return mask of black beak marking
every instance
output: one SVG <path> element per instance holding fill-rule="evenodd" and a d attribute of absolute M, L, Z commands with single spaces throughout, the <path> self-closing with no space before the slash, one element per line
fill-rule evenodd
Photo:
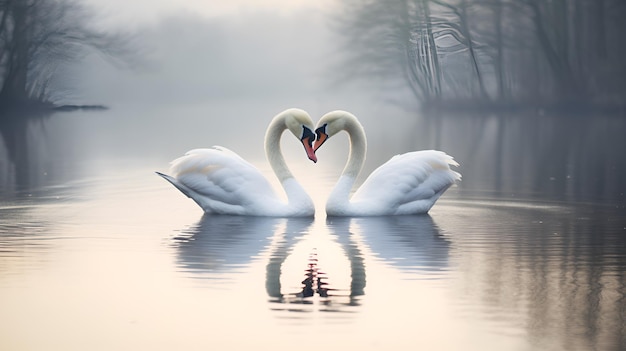
<path fill-rule="evenodd" d="M 311 148 L 315 139 L 315 135 L 308 127 L 304 126 L 303 127 L 303 131 L 301 139 L 301 141 L 304 141 L 308 137 L 307 142 Z"/>

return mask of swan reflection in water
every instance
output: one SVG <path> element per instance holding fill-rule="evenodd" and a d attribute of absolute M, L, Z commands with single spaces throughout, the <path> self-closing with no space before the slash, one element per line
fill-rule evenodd
<path fill-rule="evenodd" d="M 179 268 L 198 277 L 218 278 L 225 273 L 243 269 L 257 259 L 266 260 L 265 273 L 265 289 L 273 310 L 301 311 L 311 311 L 311 305 L 319 305 L 318 311 L 346 311 L 345 306 L 359 306 L 366 291 L 366 260 L 372 259 L 381 261 L 415 278 L 428 277 L 447 268 L 449 243 L 439 232 L 438 228 L 429 215 L 407 216 L 359 217 L 328 217 L 324 223 L 310 218 L 275 218 L 240 216 L 205 215 L 198 223 L 185 230 L 174 238 Z M 295 251 L 304 251 L 303 259 L 297 259 Z M 296 269 L 296 275 L 285 272 Z M 330 259 L 328 253 L 335 254 Z"/>
<path fill-rule="evenodd" d="M 201 275 L 223 273 L 248 265 L 255 257 L 259 257 L 265 247 L 269 245 L 281 225 L 287 223 L 288 230 L 293 232 L 297 236 L 306 233 L 314 218 L 287 218 L 217 215 L 205 214 L 198 223 L 184 230 L 172 239 L 177 250 L 177 262 L 180 269 L 187 272 Z"/>
<path fill-rule="evenodd" d="M 419 215 L 368 217 L 362 217 L 352 218 L 351 223 L 355 228 L 353 230 L 358 233 L 375 258 L 379 259 L 406 274 L 405 277 L 411 279 L 434 278 L 447 271 L 450 243 L 440 231 L 430 215 Z M 330 219 L 331 224 L 337 221 Z"/>
<path fill-rule="evenodd" d="M 329 235 L 327 228 L 316 228 L 305 236 L 297 237 L 288 224 L 285 233 L 277 233 L 276 245 L 270 246 L 270 258 L 266 268 L 266 290 L 272 303 L 284 304 L 285 308 L 275 305 L 273 310 L 284 310 L 304 312 L 311 310 L 304 305 L 313 305 L 318 302 L 322 306 L 318 311 L 329 312 L 337 312 L 343 306 L 359 306 L 358 297 L 364 294 L 365 280 L 365 269 L 358 243 L 353 242 L 351 236 L 345 236 L 345 242 L 340 241 Z M 304 275 L 301 279 L 299 288 L 294 289 L 296 281 L 291 281 L 293 275 L 285 274 L 285 271 L 290 270 L 289 264 L 296 264 Z M 303 249 L 307 257 L 303 260 L 287 260 L 297 256 L 298 249 Z M 341 280 L 341 269 L 349 271 L 350 283 Z M 327 253 L 343 254 L 344 258 L 330 257 Z M 285 281 L 285 275 L 289 276 L 286 284 L 280 283 Z M 346 265 L 345 257 L 350 264 Z"/>

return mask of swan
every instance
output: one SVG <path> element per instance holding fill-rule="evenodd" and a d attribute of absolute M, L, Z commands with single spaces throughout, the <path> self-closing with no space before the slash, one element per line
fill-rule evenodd
<path fill-rule="evenodd" d="M 410 152 L 395 156 L 372 172 L 356 192 L 350 197 L 351 190 L 364 163 L 367 145 L 365 132 L 361 124 L 353 114 L 345 111 L 333 111 L 324 115 L 319 121 L 316 128 L 316 138 L 313 149 L 314 153 L 332 136 L 343 130 L 348 133 L 350 142 L 349 158 L 339 179 L 329 195 L 326 205 L 326 213 L 330 216 L 373 216 L 418 214 L 427 213 L 441 195 L 452 185 L 462 178 L 460 174 L 450 169 L 450 165 L 459 166 L 452 157 L 441 151 L 429 150 Z"/>
<path fill-rule="evenodd" d="M 308 113 L 300 109 L 290 108 L 276 115 L 269 124 L 265 137 L 265 148 L 266 156 L 275 174 L 279 180 L 287 196 L 287 203 L 277 195 L 269 182 L 258 169 L 231 150 L 220 146 L 204 149 L 196 149 L 189 151 L 183 156 L 172 161 L 170 169 L 172 176 L 157 172 L 156 173 L 168 181 L 184 194 L 192 199 L 207 213 L 237 215 L 287 217 L 314 216 L 315 209 L 313 201 L 293 175 L 287 166 L 281 151 L 280 140 L 283 132 L 287 129 L 301 141 L 310 160 L 318 162 L 311 146 L 316 136 L 313 132 L 313 123 Z"/>

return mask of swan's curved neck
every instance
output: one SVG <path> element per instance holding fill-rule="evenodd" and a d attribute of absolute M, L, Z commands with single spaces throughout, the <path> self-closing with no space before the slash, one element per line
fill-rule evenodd
<path fill-rule="evenodd" d="M 265 137 L 265 152 L 269 163 L 280 182 L 283 183 L 286 179 L 293 178 L 293 176 L 286 163 L 281 149 L 280 140 L 283 132 L 287 129 L 285 123 L 285 116 L 274 118 L 268 128 Z"/>
<path fill-rule="evenodd" d="M 346 120 L 344 130 L 348 133 L 350 142 L 350 148 L 348 160 L 341 176 L 348 176 L 353 178 L 357 177 L 361 170 L 365 161 L 367 145 L 366 136 L 362 125 L 355 119 L 350 118 Z"/>
<path fill-rule="evenodd" d="M 349 134 L 350 148 L 348 160 L 340 178 L 328 197 L 327 206 L 327 211 L 332 208 L 336 209 L 348 206 L 351 190 L 355 182 L 357 177 L 361 170 L 365 161 L 367 148 L 366 136 L 362 126 L 355 118 L 346 118 L 345 123 L 342 129 Z"/>
<path fill-rule="evenodd" d="M 286 163 L 281 149 L 280 140 L 283 133 L 287 128 L 286 123 L 286 119 L 290 117 L 285 113 L 274 118 L 267 129 L 265 137 L 265 150 L 266 156 L 276 176 L 279 180 L 287 197 L 287 203 L 276 203 L 272 205 L 275 213 L 279 213 L 282 216 L 289 216 L 293 215 L 302 216 L 309 216 L 314 214 L 314 205 L 311 199 L 300 184 L 295 178 L 289 169 Z"/>

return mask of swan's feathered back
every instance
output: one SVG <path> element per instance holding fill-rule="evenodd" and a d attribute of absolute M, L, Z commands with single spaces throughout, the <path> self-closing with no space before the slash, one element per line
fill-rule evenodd
<path fill-rule="evenodd" d="M 172 177 L 156 172 L 201 206 L 206 213 L 265 216 L 310 216 L 314 214 L 314 204 L 299 183 L 294 179 L 285 162 L 280 149 L 280 137 L 287 128 L 304 143 L 303 131 L 308 128 L 308 135 L 312 135 L 312 121 L 306 112 L 298 109 L 290 109 L 278 114 L 271 122 L 266 134 L 265 149 L 272 168 L 279 179 L 288 197 L 287 203 L 277 195 L 271 185 L 258 169 L 235 153 L 226 148 L 218 146 L 207 149 L 195 149 L 188 152 L 183 156 L 172 161 L 170 170 Z M 309 158 L 312 153 L 310 145 L 304 146 Z"/>
<path fill-rule="evenodd" d="M 377 168 L 366 180 L 352 197 L 352 202 L 363 207 L 365 212 L 382 212 L 386 214 L 403 214 L 426 213 L 434 204 L 441 194 L 457 181 L 461 179 L 461 175 L 457 172 L 451 170 L 450 166 L 458 166 L 457 162 L 450 156 L 443 152 L 434 150 L 425 150 L 396 155 L 386 163 Z"/>
<path fill-rule="evenodd" d="M 256 199 L 273 198 L 277 197 L 268 181 L 255 167 L 235 153 L 223 147 L 214 147 L 209 149 L 197 149 L 189 151 L 183 156 L 172 161 L 170 171 L 179 183 L 184 185 L 192 193 L 188 196 L 194 199 L 206 212 L 219 213 L 248 214 Z"/>

